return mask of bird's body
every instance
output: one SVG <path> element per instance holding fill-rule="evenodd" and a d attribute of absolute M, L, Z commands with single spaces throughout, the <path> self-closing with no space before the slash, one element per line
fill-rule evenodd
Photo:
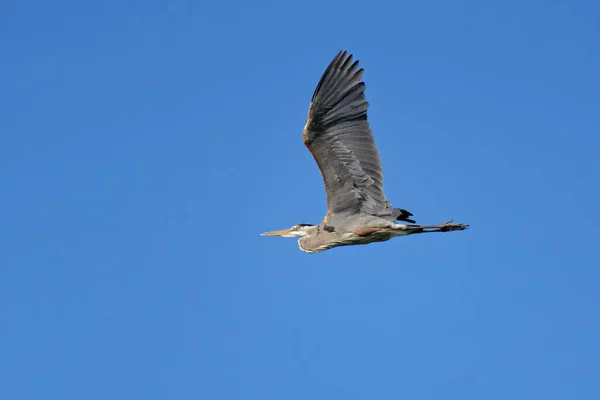
<path fill-rule="evenodd" d="M 309 234 L 300 238 L 298 242 L 300 249 L 306 252 L 311 253 L 322 251 L 334 247 L 348 245 L 368 244 L 374 242 L 386 241 L 396 236 L 402 236 L 408 234 L 408 231 L 402 229 L 405 225 L 398 224 L 382 218 L 368 214 L 355 214 L 351 215 L 339 214 L 333 214 L 327 223 L 323 222 L 318 225 L 306 228 Z"/>
<path fill-rule="evenodd" d="M 339 246 L 362 244 L 389 240 L 393 237 L 416 233 L 457 230 L 464 230 L 469 225 L 448 223 L 432 226 L 415 226 L 410 212 L 399 208 L 393 208 L 383 192 L 383 173 L 378 150 L 374 141 L 367 118 L 368 103 L 364 93 L 366 85 L 361 81 L 363 70 L 358 68 L 358 61 L 352 63 L 352 56 L 343 51 L 336 56 L 323 75 L 313 95 L 306 124 L 302 135 L 303 141 L 315 159 L 323 177 L 326 191 L 328 212 L 320 225 L 301 224 L 288 229 L 262 234 L 266 236 L 302 237 L 298 242 L 301 250 L 312 253 Z M 409 226 L 394 221 L 409 222 Z"/>

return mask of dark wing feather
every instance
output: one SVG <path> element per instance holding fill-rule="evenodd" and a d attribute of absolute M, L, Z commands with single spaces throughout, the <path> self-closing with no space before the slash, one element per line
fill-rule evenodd
<path fill-rule="evenodd" d="M 383 191 L 383 174 L 379 153 L 373 138 L 367 118 L 368 103 L 364 94 L 365 85 L 361 80 L 364 69 L 358 69 L 358 61 L 352 63 L 352 56 L 343 51 L 336 56 L 323 75 L 313 95 L 306 124 L 303 133 L 303 141 L 315 159 L 319 167 L 325 184 L 328 212 L 333 213 L 346 212 L 366 212 L 372 214 L 384 213 L 389 206 Z"/>

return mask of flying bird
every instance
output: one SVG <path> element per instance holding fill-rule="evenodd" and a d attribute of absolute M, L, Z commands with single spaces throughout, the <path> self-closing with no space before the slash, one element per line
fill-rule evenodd
<path fill-rule="evenodd" d="M 263 233 L 264 236 L 300 237 L 298 244 L 301 250 L 308 253 L 314 253 L 340 246 L 364 244 L 385 241 L 397 236 L 433 232 L 447 232 L 467 229 L 469 224 L 453 224 L 451 220 L 438 225 L 416 225 L 416 221 L 410 218 L 413 214 L 401 208 L 393 208 L 383 192 L 383 173 L 379 154 L 367 118 L 368 103 L 365 96 L 365 85 L 362 81 L 363 70 L 347 51 L 341 51 L 332 61 L 321 78 L 313 94 L 302 136 L 304 143 L 314 158 L 320 170 L 325 186 L 327 202 L 327 213 L 319 225 L 301 224 L 286 229 Z"/>

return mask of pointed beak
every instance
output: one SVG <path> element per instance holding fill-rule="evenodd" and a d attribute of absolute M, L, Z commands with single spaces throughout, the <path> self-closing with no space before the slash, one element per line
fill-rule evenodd
<path fill-rule="evenodd" d="M 262 233 L 261 236 L 282 236 L 288 234 L 290 234 L 291 229 L 287 228 L 289 229 L 285 229 Z"/>

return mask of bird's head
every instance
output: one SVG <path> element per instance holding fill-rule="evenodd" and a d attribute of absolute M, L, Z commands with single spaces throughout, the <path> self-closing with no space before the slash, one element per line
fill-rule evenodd
<path fill-rule="evenodd" d="M 272 236 L 293 237 L 303 237 L 308 235 L 314 231 L 316 225 L 306 224 L 299 224 L 290 228 L 268 232 L 261 234 L 263 236 Z"/>

